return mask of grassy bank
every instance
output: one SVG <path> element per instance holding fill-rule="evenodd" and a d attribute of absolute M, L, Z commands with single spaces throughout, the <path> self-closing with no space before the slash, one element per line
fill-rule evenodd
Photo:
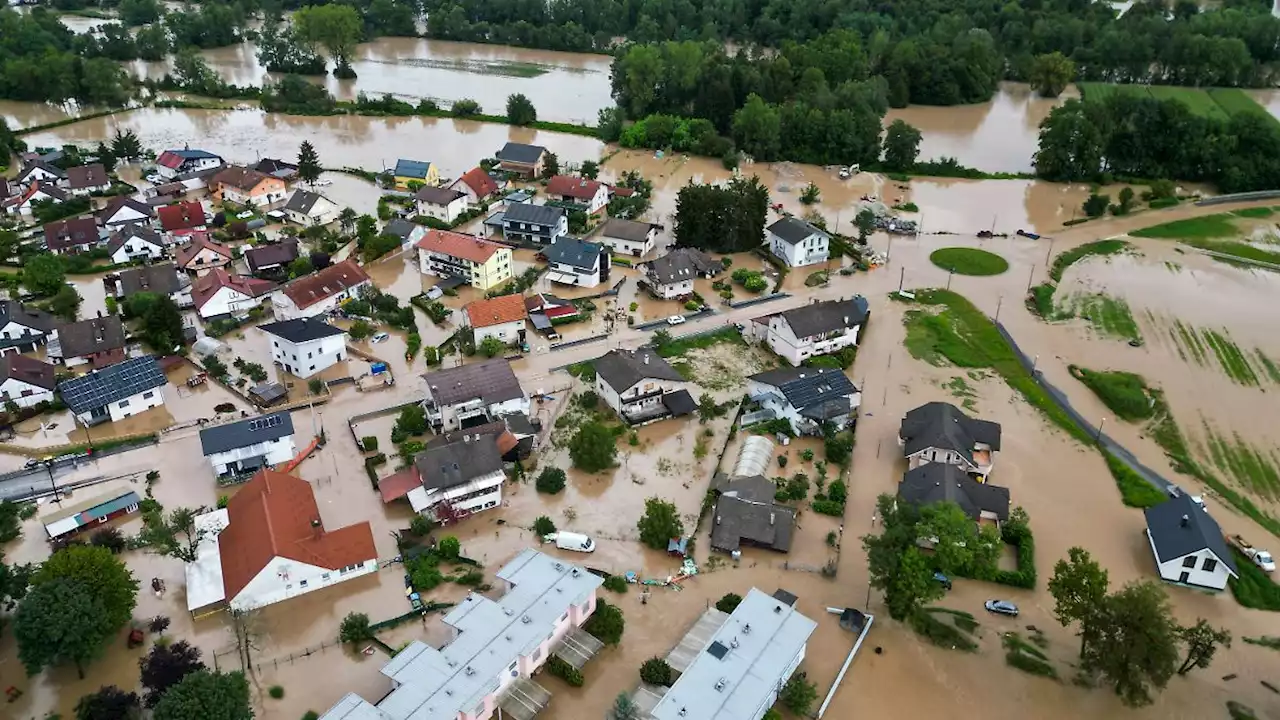
<path fill-rule="evenodd" d="M 1274 215 L 1275 209 L 1270 207 L 1255 207 L 1161 224 L 1130 232 L 1131 236 L 1147 238 L 1175 240 L 1199 249 L 1211 251 L 1247 261 L 1280 265 L 1280 245 L 1274 250 L 1255 246 L 1240 240 L 1244 233 L 1235 222 L 1240 219 L 1265 219 Z"/>
<path fill-rule="evenodd" d="M 938 249 L 929 255 L 932 263 L 939 267 L 961 275 L 978 276 L 991 276 L 998 275 L 1007 271 L 1009 267 L 1008 262 L 1001 256 L 981 249 L 956 247 Z"/>
<path fill-rule="evenodd" d="M 1121 94 L 1142 97 L 1146 96 L 1161 100 L 1171 99 L 1180 102 L 1197 115 L 1224 121 L 1234 115 L 1247 114 L 1266 117 L 1272 122 L 1279 122 L 1270 113 L 1243 90 L 1238 88 L 1203 88 L 1157 85 L 1115 84 L 1092 82 L 1077 83 L 1084 99 L 1098 102 L 1109 96 Z"/>
<path fill-rule="evenodd" d="M 1130 422 L 1134 422 L 1150 419 L 1153 415 L 1154 401 L 1142 376 L 1124 371 L 1096 371 L 1070 364 L 1069 371 L 1074 377 L 1095 393 L 1099 398 L 1117 417 Z"/>
<path fill-rule="evenodd" d="M 1066 318 L 1055 318 L 1055 300 L 1056 286 L 1061 280 L 1067 269 L 1078 262 L 1092 256 L 1109 256 L 1129 251 L 1133 247 L 1130 243 L 1120 240 L 1102 240 L 1084 244 L 1060 253 L 1054 260 L 1048 272 L 1051 281 L 1032 287 L 1027 299 L 1027 307 L 1033 313 L 1047 320 L 1062 319 Z"/>

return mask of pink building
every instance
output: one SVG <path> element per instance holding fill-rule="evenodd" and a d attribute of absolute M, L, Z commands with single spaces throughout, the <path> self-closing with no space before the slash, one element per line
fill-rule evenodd
<path fill-rule="evenodd" d="M 580 669 L 603 645 L 580 627 L 596 608 L 596 593 L 603 580 L 579 567 L 528 548 L 496 574 L 506 585 L 506 593 L 496 602 L 473 592 L 443 619 L 453 630 L 453 638 L 439 650 L 417 640 L 398 654 L 381 670 L 393 682 L 395 688 L 375 706 L 352 693 L 342 698 L 320 720 L 488 720 L 501 708 L 508 716 L 528 718 L 543 709 L 551 693 L 530 678 L 554 655 Z"/>

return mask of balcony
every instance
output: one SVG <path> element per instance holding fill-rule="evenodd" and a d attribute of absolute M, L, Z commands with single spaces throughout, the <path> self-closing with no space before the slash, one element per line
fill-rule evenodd
<path fill-rule="evenodd" d="M 516 678 L 497 699 L 497 705 L 507 716 L 516 720 L 531 720 L 549 703 L 552 693 L 530 678 Z"/>

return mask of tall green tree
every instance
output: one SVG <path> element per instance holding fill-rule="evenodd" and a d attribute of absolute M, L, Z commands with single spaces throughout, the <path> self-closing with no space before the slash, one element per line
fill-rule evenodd
<path fill-rule="evenodd" d="M 508 121 L 513 125 L 526 126 L 534 123 L 537 119 L 537 112 L 531 100 L 524 94 L 516 93 L 508 96 L 506 104 L 506 113 Z"/>
<path fill-rule="evenodd" d="M 61 257 L 53 254 L 39 254 L 28 258 L 24 262 L 21 276 L 23 285 L 32 292 L 43 297 L 53 297 L 65 284 L 65 264 Z"/>
<path fill-rule="evenodd" d="M 1179 627 L 1173 617 L 1168 597 L 1162 587 L 1149 581 L 1130 584 L 1105 599 L 1097 619 L 1093 637 L 1087 645 L 1082 664 L 1087 670 L 1098 673 L 1127 706 L 1138 707 L 1152 704 L 1154 692 L 1162 690 L 1177 670 L 1179 655 Z"/>
<path fill-rule="evenodd" d="M 158 295 L 142 315 L 142 335 L 155 351 L 162 354 L 173 354 L 183 344 L 184 338 L 181 312 L 171 298 L 166 295 Z"/>
<path fill-rule="evenodd" d="M 1078 634 L 1081 638 L 1080 657 L 1084 657 L 1087 645 L 1095 635 L 1098 617 L 1109 589 L 1108 572 L 1097 563 L 1085 549 L 1073 547 L 1068 550 L 1068 559 L 1056 562 L 1054 573 L 1048 583 L 1048 589 L 1055 601 L 1054 613 L 1058 621 L 1065 627 L 1075 624 L 1080 626 Z"/>
<path fill-rule="evenodd" d="M 1029 81 L 1038 94 L 1044 97 L 1057 98 L 1075 78 L 1076 71 L 1075 62 L 1058 51 L 1036 56 L 1032 63 Z"/>
<path fill-rule="evenodd" d="M 753 94 L 748 97 L 745 105 L 733 115 L 733 137 L 741 150 L 759 161 L 771 161 L 779 159 L 781 145 L 782 121 L 777 109 L 767 103 L 759 95 Z"/>
<path fill-rule="evenodd" d="M 897 503 L 892 495 L 880 495 L 877 501 L 877 512 L 881 520 L 882 531 L 877 535 L 867 535 L 861 538 L 868 557 L 871 586 L 882 592 L 891 617 L 898 620 L 906 620 L 928 603 L 942 597 L 944 593 L 943 587 L 932 579 L 934 570 L 917 545 L 919 510 L 909 503 Z"/>
<path fill-rule="evenodd" d="M 858 242 L 865 245 L 870 234 L 874 231 L 876 224 L 876 217 L 875 212 L 868 208 L 864 208 L 858 212 L 855 217 L 854 224 L 858 231 Z"/>
<path fill-rule="evenodd" d="M 123 130 L 117 128 L 111 140 L 111 152 L 116 158 L 129 162 L 139 159 L 143 154 L 143 149 L 140 141 L 134 130 Z"/>
<path fill-rule="evenodd" d="M 243 674 L 238 672 L 222 673 L 202 670 L 186 676 L 179 683 L 168 690 L 156 705 L 153 715 L 154 720 L 253 720 L 254 714 L 250 706 L 249 685 Z"/>
<path fill-rule="evenodd" d="M 769 195 L 768 190 L 755 175 L 750 178 L 736 177 L 725 186 L 690 184 L 680 190 L 677 197 L 675 237 L 677 246 L 724 253 L 748 251 L 760 246 L 763 240 L 763 231 L 768 211 Z"/>
<path fill-rule="evenodd" d="M 1177 671 L 1178 675 L 1185 675 L 1195 668 L 1205 669 L 1209 667 L 1219 647 L 1230 648 L 1232 636 L 1228 630 L 1215 628 L 1202 618 L 1198 618 L 1196 625 L 1180 628 L 1179 636 L 1186 645 L 1186 656 Z"/>
<path fill-rule="evenodd" d="M 156 644 L 144 658 L 139 659 L 140 681 L 146 692 L 143 699 L 146 708 L 154 708 L 169 689 L 181 682 L 187 676 L 206 669 L 205 664 L 200 660 L 201 650 L 184 640 L 169 644 Z"/>
<path fill-rule="evenodd" d="M 300 145 L 297 158 L 298 176 L 304 182 L 312 184 L 318 180 L 322 171 L 318 154 L 314 146 L 310 141 L 304 140 Z"/>
<path fill-rule="evenodd" d="M 305 42 L 323 47 L 335 62 L 339 68 L 349 68 L 351 55 L 363 32 L 363 23 L 355 8 L 348 5 L 327 4 L 307 6 L 295 11 L 292 20 L 300 38 Z"/>
<path fill-rule="evenodd" d="M 58 580 L 72 580 L 102 601 L 112 630 L 122 629 L 131 618 L 136 602 L 138 582 L 124 563 L 105 548 L 80 546 L 71 546 L 54 552 L 33 575 L 30 582 L 32 590 L 46 583 Z"/>
<path fill-rule="evenodd" d="M 97 692 L 81 697 L 75 706 L 75 720 L 138 720 L 141 716 L 141 707 L 137 693 L 126 692 L 115 685 L 101 687 Z"/>
<path fill-rule="evenodd" d="M 74 579 L 60 578 L 33 585 L 19 604 L 14 620 L 14 635 L 18 645 L 18 656 L 29 675 L 34 675 L 46 668 L 68 663 L 74 664 L 81 679 L 85 677 L 84 666 L 99 655 L 118 630 L 103 598 L 94 595 L 89 585 Z"/>
<path fill-rule="evenodd" d="M 645 512 L 637 524 L 641 542 L 654 549 L 666 550 L 669 540 L 682 537 L 684 533 L 684 526 L 678 511 L 673 503 L 657 497 L 652 497 L 645 500 Z"/>
<path fill-rule="evenodd" d="M 198 516 L 206 512 L 208 508 L 200 507 L 195 508 L 179 507 L 166 514 L 160 509 L 144 513 L 144 527 L 139 537 L 155 552 L 175 558 L 185 563 L 195 562 L 199 546 L 210 531 L 198 526 L 196 520 Z"/>
<path fill-rule="evenodd" d="M 1104 154 L 1104 137 L 1093 117 L 1096 113 L 1087 112 L 1085 104 L 1076 100 L 1067 100 L 1063 106 L 1054 109 L 1040 125 L 1039 145 L 1033 161 L 1038 176 L 1046 179 L 1063 181 L 1091 178 L 1102 169 Z"/>
<path fill-rule="evenodd" d="M 601 423 L 596 421 L 589 421 L 582 424 L 569 443 L 569 451 L 574 467 L 590 473 L 600 472 L 615 465 L 617 448 L 615 439 L 611 431 Z"/>
<path fill-rule="evenodd" d="M 910 170 L 916 163 L 922 138 L 921 131 L 900 119 L 896 119 L 886 130 L 884 145 L 884 164 L 890 171 L 904 172 Z"/>

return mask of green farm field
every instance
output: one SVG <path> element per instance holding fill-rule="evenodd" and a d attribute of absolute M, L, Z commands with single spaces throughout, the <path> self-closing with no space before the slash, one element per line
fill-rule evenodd
<path fill-rule="evenodd" d="M 1259 114 L 1279 123 L 1268 111 L 1240 88 L 1201 88 L 1174 86 L 1118 84 L 1083 82 L 1077 84 L 1085 100 L 1101 100 L 1109 96 L 1119 94 L 1143 95 L 1161 99 L 1173 99 L 1183 103 L 1195 114 L 1220 120 L 1226 120 L 1232 115 L 1247 113 Z"/>

